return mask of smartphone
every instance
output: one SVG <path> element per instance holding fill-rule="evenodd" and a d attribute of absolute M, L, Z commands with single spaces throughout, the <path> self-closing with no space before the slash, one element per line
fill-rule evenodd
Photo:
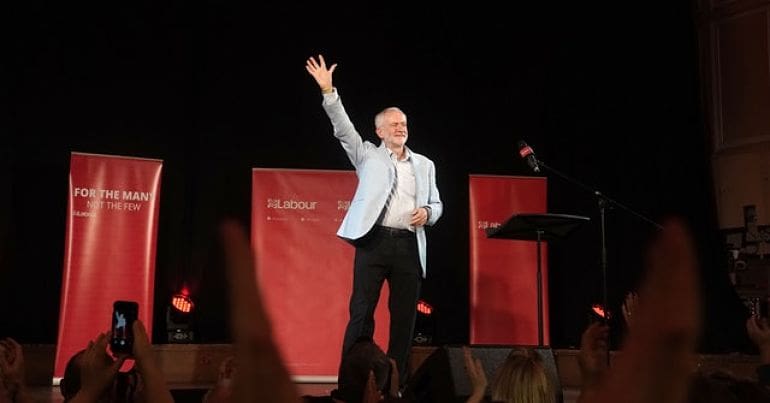
<path fill-rule="evenodd" d="M 133 322 L 138 318 L 138 303 L 133 301 L 115 301 L 113 305 L 113 310 L 111 322 L 112 324 L 111 328 L 112 334 L 110 342 L 110 348 L 113 353 L 118 354 L 132 354 L 134 338 L 132 328 Z"/>

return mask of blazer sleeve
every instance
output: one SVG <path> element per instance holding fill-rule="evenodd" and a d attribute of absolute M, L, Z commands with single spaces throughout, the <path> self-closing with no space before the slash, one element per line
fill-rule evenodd
<path fill-rule="evenodd" d="M 428 198 L 428 207 L 430 207 L 430 212 L 428 220 L 426 224 L 429 225 L 434 225 L 442 215 L 443 211 L 443 206 L 438 189 L 436 185 L 435 172 L 435 167 L 433 162 L 429 160 L 428 169 L 428 187 L 429 191 Z"/>
<path fill-rule="evenodd" d="M 334 131 L 334 135 L 340 142 L 347 155 L 354 167 L 358 168 L 364 160 L 366 149 L 365 144 L 349 118 L 346 112 L 335 87 L 332 93 L 324 95 L 323 101 L 322 105 L 333 126 Z"/>

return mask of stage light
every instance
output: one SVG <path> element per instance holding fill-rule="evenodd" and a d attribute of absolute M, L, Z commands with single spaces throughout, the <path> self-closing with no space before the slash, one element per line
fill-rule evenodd
<path fill-rule="evenodd" d="M 190 298 L 181 294 L 172 296 L 172 306 L 182 313 L 186 314 L 191 312 L 193 308 L 194 304 Z"/>
<path fill-rule="evenodd" d="M 431 305 L 424 300 L 420 299 L 418 301 L 416 309 L 418 314 L 415 323 L 415 331 L 413 339 L 413 344 L 418 345 L 431 345 L 433 335 L 435 328 L 435 324 L 432 316 L 434 309 Z"/>
<path fill-rule="evenodd" d="M 417 304 L 417 311 L 420 313 L 428 316 L 432 314 L 433 308 L 432 306 L 423 300 L 419 300 Z"/>
<path fill-rule="evenodd" d="M 193 342 L 195 338 L 193 326 L 194 301 L 190 298 L 187 288 L 183 288 L 179 293 L 172 296 L 171 302 L 166 311 L 167 337 L 169 343 L 189 343 Z"/>

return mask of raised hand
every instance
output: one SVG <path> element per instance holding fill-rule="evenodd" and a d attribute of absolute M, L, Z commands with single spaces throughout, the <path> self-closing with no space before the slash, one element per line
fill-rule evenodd
<path fill-rule="evenodd" d="M 364 392 L 362 399 L 362 403 L 376 403 L 382 401 L 383 397 L 377 387 L 376 378 L 373 370 L 369 370 L 366 386 Z"/>
<path fill-rule="evenodd" d="M 153 354 L 151 344 L 142 321 L 137 319 L 131 324 L 134 337 L 133 351 L 132 352 L 134 358 L 139 362 L 153 358 Z"/>
<path fill-rule="evenodd" d="M 135 357 L 137 366 L 142 376 L 145 387 L 143 392 L 148 399 L 145 400 L 157 403 L 173 403 L 174 400 L 167 387 L 165 378 L 160 368 L 157 364 L 155 356 L 143 322 L 137 320 L 132 323 L 132 328 L 134 335 L 133 356 Z"/>
<path fill-rule="evenodd" d="M 332 91 L 333 86 L 332 77 L 333 73 L 337 66 L 336 63 L 327 68 L 325 60 L 323 56 L 319 54 L 318 57 L 318 62 L 313 56 L 309 57 L 306 63 L 306 69 L 313 78 L 314 78 L 322 92 L 326 93 Z"/>
<path fill-rule="evenodd" d="M 630 292 L 626 295 L 625 300 L 622 306 L 622 311 L 624 319 L 628 328 L 631 329 L 633 322 L 633 314 L 636 310 L 638 306 L 638 296 L 636 292 Z"/>
<path fill-rule="evenodd" d="M 390 398 L 395 398 L 399 396 L 399 389 L 400 381 L 397 363 L 393 358 L 389 358 L 391 373 L 389 389 L 388 393 Z"/>
<path fill-rule="evenodd" d="M 222 361 L 219 368 L 218 379 L 214 387 L 207 392 L 203 399 L 203 403 L 228 403 L 232 401 L 232 384 L 237 372 L 237 369 L 234 356 L 230 356 Z"/>
<path fill-rule="evenodd" d="M 22 347 L 13 338 L 7 338 L 0 341 L 0 402 L 4 397 L 19 403 L 29 401 L 29 397 L 26 392 L 25 371 L 23 352 Z"/>
<path fill-rule="evenodd" d="M 300 402 L 299 397 L 284 365 L 272 337 L 270 322 L 262 302 L 261 294 L 256 279 L 254 257 L 251 250 L 248 238 L 240 225 L 232 221 L 226 221 L 220 229 L 225 252 L 227 277 L 229 285 L 233 333 L 235 340 L 236 354 L 238 362 L 238 376 L 234 379 L 232 403 L 269 401 L 277 403 Z"/>
<path fill-rule="evenodd" d="M 107 353 L 106 349 L 109 338 L 108 334 L 100 333 L 94 341 L 89 342 L 88 346 L 82 354 L 80 359 L 81 386 L 72 402 L 89 402 L 96 401 L 107 389 L 112 383 L 119 369 L 125 360 L 127 356 L 121 356 L 115 359 Z"/>
<path fill-rule="evenodd" d="M 650 248 L 645 280 L 640 289 L 639 300 L 643 302 L 634 313 L 634 328 L 629 334 L 622 354 L 615 365 L 590 393 L 581 394 L 578 402 L 604 403 L 617 402 L 619 398 L 628 403 L 671 403 L 685 401 L 688 388 L 688 379 L 694 368 L 696 343 L 700 324 L 700 298 L 698 284 L 698 265 L 692 237 L 684 224 L 675 220 L 668 222 L 658 238 Z"/>
<path fill-rule="evenodd" d="M 594 322 L 582 333 L 578 361 L 581 371 L 582 383 L 584 388 L 593 386 L 605 374 L 607 367 L 607 353 L 608 345 L 607 340 L 609 332 L 609 326 L 600 322 Z"/>
<path fill-rule="evenodd" d="M 18 383 L 23 382 L 24 376 L 24 359 L 21 346 L 14 340 L 10 338 L 0 340 L 0 374 L 2 377 L 0 380 L 6 383 Z"/>
<path fill-rule="evenodd" d="M 463 349 L 466 372 L 472 386 L 472 392 L 466 403 L 477 403 L 483 400 L 488 382 L 481 360 L 472 356 L 471 350 L 465 345 Z"/>

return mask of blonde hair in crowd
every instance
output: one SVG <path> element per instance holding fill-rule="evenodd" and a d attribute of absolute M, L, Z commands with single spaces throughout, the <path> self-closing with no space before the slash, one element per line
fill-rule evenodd
<path fill-rule="evenodd" d="M 555 403 L 555 394 L 544 365 L 542 359 L 536 351 L 529 349 L 513 349 L 497 372 L 491 386 L 492 400 L 497 402 L 514 403 Z"/>

